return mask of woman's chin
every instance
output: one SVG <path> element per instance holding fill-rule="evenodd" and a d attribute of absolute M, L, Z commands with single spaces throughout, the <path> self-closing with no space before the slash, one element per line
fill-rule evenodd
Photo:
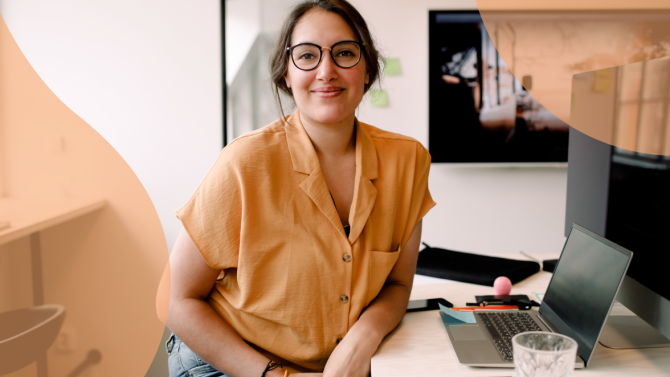
<path fill-rule="evenodd" d="M 305 114 L 314 121 L 323 124 L 329 124 L 340 123 L 346 121 L 351 118 L 354 113 L 345 108 L 337 107 L 327 109 L 323 109 L 315 113 L 309 114 Z"/>

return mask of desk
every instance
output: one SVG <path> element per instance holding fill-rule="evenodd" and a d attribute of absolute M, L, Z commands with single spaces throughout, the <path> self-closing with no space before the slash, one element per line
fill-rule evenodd
<path fill-rule="evenodd" d="M 23 237 L 30 237 L 33 302 L 35 306 L 44 305 L 44 286 L 42 278 L 42 265 L 40 231 L 76 218 L 103 208 L 106 204 L 106 200 L 74 199 L 45 201 L 13 198 L 0 198 L 0 222 L 9 221 L 9 227 L 0 230 L 0 245 L 10 242 Z M 37 360 L 37 372 L 39 377 L 47 376 L 46 353 Z"/>
<path fill-rule="evenodd" d="M 48 228 L 100 209 L 106 205 L 106 200 L 74 199 L 45 201 L 10 198 L 0 198 L 0 221 L 9 221 L 9 227 L 0 230 L 0 245 L 13 241 L 20 238 L 29 236 L 31 244 L 31 257 L 33 280 L 33 291 L 34 305 L 40 305 L 44 304 L 41 259 L 41 245 L 39 232 Z"/>
<path fill-rule="evenodd" d="M 372 375 L 388 377 L 437 376 L 453 377 L 464 376 L 514 376 L 514 370 L 510 368 L 476 368 L 465 366 L 459 363 L 437 310 L 406 314 L 399 326 L 385 338 L 372 360 Z M 670 348 L 645 349 L 641 350 L 611 350 L 598 344 L 592 360 L 587 368 L 575 371 L 575 376 L 630 376 L 642 374 L 646 376 L 670 376 Z M 443 283 L 414 286 L 410 299 L 424 299 L 442 297 L 457 306 L 464 306 L 466 302 L 473 302 L 475 295 L 492 294 L 492 287 L 456 282 L 446 281 Z M 528 294 L 545 292 L 552 274 L 542 271 L 513 286 L 512 294 Z"/>
<path fill-rule="evenodd" d="M 106 200 L 74 199 L 60 200 L 56 201 L 36 200 L 9 198 L 0 198 L 0 222 L 9 221 L 9 227 L 0 230 L 0 245 L 27 236 L 102 208 L 106 205 Z"/>

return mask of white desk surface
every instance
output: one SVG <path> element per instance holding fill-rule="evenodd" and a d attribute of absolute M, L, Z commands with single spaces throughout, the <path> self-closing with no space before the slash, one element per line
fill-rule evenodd
<path fill-rule="evenodd" d="M 388 377 L 437 376 L 453 377 L 464 376 L 514 376 L 514 370 L 510 368 L 478 368 L 465 366 L 459 363 L 439 315 L 438 311 L 407 313 L 399 326 L 387 336 L 372 359 L 372 375 Z M 612 350 L 598 344 L 593 357 L 587 368 L 575 371 L 575 376 L 670 376 L 670 348 L 663 348 L 636 350 Z M 435 284 L 414 286 L 410 299 L 445 298 L 456 306 L 465 306 L 465 302 L 474 302 L 474 296 L 492 294 L 491 287 L 448 281 Z M 542 271 L 513 286 L 512 294 L 525 294 L 534 299 L 532 292 L 541 293 L 545 291 L 551 277 L 550 273 Z"/>
<path fill-rule="evenodd" d="M 38 200 L 10 198 L 0 198 L 0 222 L 10 221 L 9 227 L 0 230 L 0 245 L 4 244 L 39 231 L 75 218 L 102 208 L 106 205 L 106 201 L 98 199 L 93 200 L 87 199 Z"/>

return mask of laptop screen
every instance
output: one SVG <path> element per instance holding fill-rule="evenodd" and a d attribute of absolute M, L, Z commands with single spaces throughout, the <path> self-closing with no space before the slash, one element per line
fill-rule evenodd
<path fill-rule="evenodd" d="M 632 257 L 631 252 L 573 223 L 572 228 L 543 300 L 540 311 L 556 328 L 559 332 L 576 340 L 579 347 L 579 353 L 586 365 L 592 354 L 626 272 Z"/>

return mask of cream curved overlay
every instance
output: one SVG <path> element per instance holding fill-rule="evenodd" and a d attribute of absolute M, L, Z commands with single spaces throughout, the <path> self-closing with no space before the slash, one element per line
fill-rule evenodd
<path fill-rule="evenodd" d="M 637 108 L 627 100 L 622 99 L 625 82 L 634 81 L 633 75 L 640 67 L 622 68 L 610 73 L 607 69 L 670 57 L 670 2 L 663 0 L 560 0 L 535 1 L 523 0 L 476 0 L 485 26 L 502 59 L 520 82 L 526 77 L 532 77 L 532 87 L 528 92 L 558 118 L 582 132 L 603 142 L 632 151 L 670 156 L 670 141 L 665 139 L 670 133 L 670 122 L 665 122 L 666 116 L 661 114 L 662 104 L 646 106 L 640 102 Z M 577 106 L 580 119 L 570 119 Z M 640 94 L 642 103 L 650 99 L 644 92 Z M 658 71 L 660 65 L 651 63 L 649 68 Z M 666 94 L 660 100 L 670 95 L 667 87 L 662 87 Z M 588 73 L 579 77 L 573 83 L 573 75 Z"/>
<path fill-rule="evenodd" d="M 167 245 L 157 213 L 144 187 L 127 163 L 105 139 L 61 101 L 40 78 L 22 53 L 3 20 L 0 18 L 0 201 L 0 220 L 11 222 L 9 227 L 0 232 L 0 257 L 0 312 L 34 306 L 31 255 L 37 238 L 20 233 L 21 229 L 39 235 L 44 303 L 61 305 L 67 310 L 60 334 L 46 353 L 48 375 L 67 376 L 85 359 L 90 350 L 100 351 L 101 359 L 89 376 L 145 375 L 159 346 L 164 327 L 156 315 L 155 297 L 159 282 L 168 259 Z M 33 363 L 9 376 L 35 376 L 37 364 Z M 0 335 L 3 327 L 12 325 L 0 322 Z"/>

